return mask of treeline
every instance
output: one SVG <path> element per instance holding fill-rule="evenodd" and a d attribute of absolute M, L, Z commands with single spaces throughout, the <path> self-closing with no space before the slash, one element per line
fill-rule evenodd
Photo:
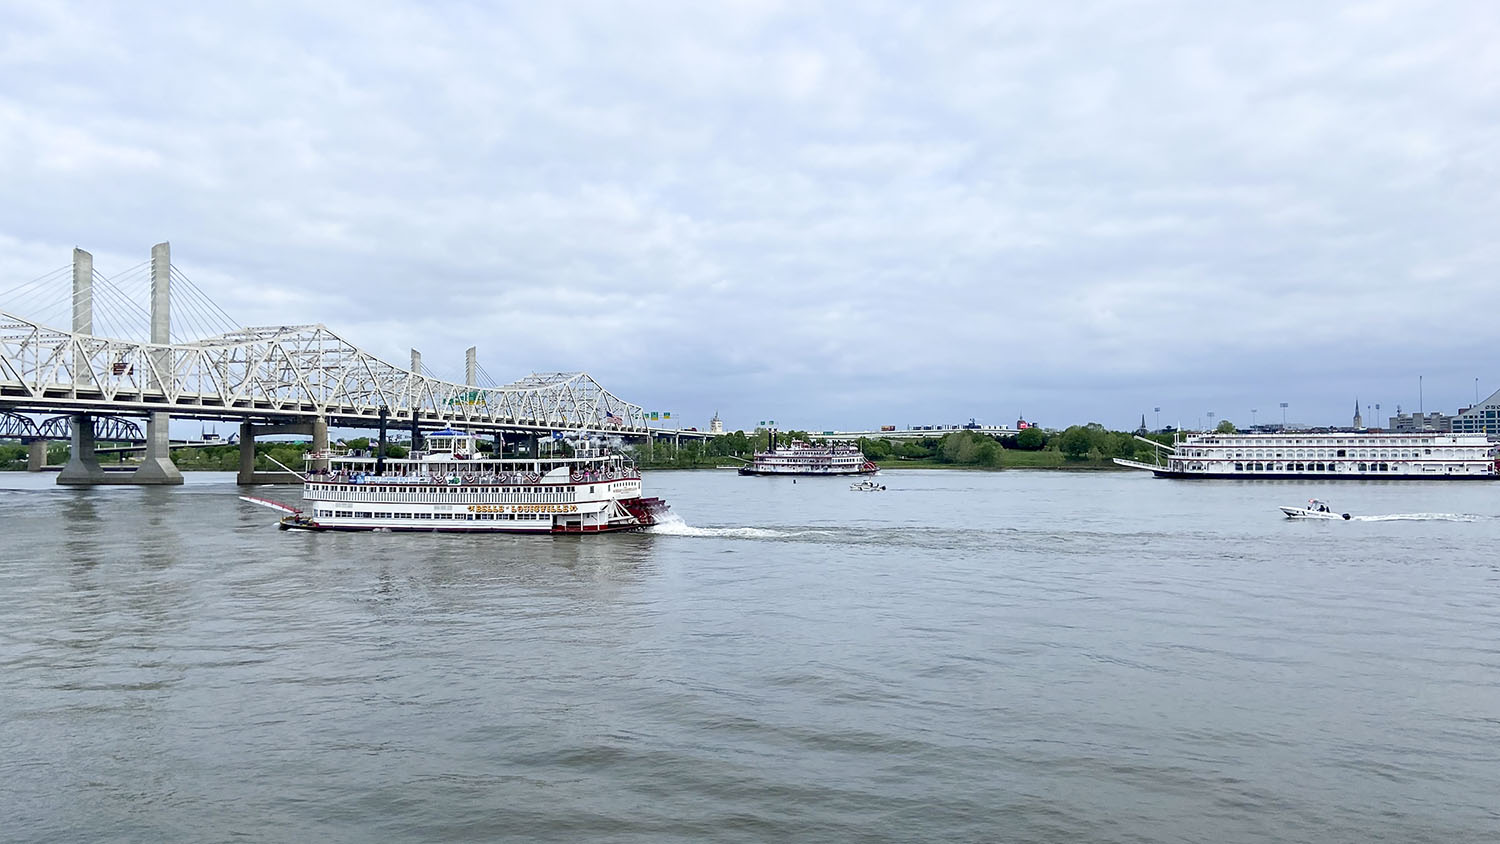
<path fill-rule="evenodd" d="M 1069 427 L 1055 437 L 1057 449 L 1070 459 L 1081 460 L 1094 456 L 1102 458 L 1149 459 L 1155 449 L 1150 445 L 1139 441 L 1133 433 L 1107 430 L 1102 424 L 1092 423 Z M 1169 434 L 1157 434 L 1147 437 L 1166 446 L 1172 441 Z"/>
<path fill-rule="evenodd" d="M 1060 432 L 1048 432 L 1038 428 L 1024 429 L 1012 435 L 997 437 L 973 431 L 952 432 L 943 436 L 896 442 L 880 439 L 860 439 L 859 444 L 862 451 L 873 460 L 922 461 L 945 464 L 1000 468 L 1008 464 L 1037 467 L 1085 463 L 1108 464 L 1115 458 L 1152 460 L 1153 447 L 1138 440 L 1133 433 L 1106 430 L 1099 422 L 1070 427 Z M 1170 435 L 1154 435 L 1151 439 L 1166 444 L 1170 444 Z M 1050 462 L 1044 458 L 1044 452 L 1055 452 Z M 1007 459 L 1006 452 L 1017 453 Z M 1056 463 L 1060 454 L 1062 464 Z"/>

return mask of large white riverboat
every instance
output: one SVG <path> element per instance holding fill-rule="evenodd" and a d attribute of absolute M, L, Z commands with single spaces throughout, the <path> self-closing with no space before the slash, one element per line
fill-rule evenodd
<path fill-rule="evenodd" d="M 773 430 L 768 451 L 755 453 L 752 463 L 738 468 L 739 475 L 789 475 L 796 476 L 863 475 L 874 474 L 880 468 L 873 462 L 868 460 L 857 447 L 844 444 L 817 446 L 797 441 L 786 447 L 777 447 Z"/>
<path fill-rule="evenodd" d="M 1157 462 L 1151 463 L 1116 458 L 1116 464 L 1151 471 L 1158 477 L 1241 479 L 1293 478 L 1302 479 L 1455 480 L 1500 480 L 1497 446 L 1482 435 L 1431 433 L 1338 432 L 1317 433 L 1288 431 L 1276 433 L 1231 434 L 1211 433 L 1192 435 L 1170 446 L 1157 445 Z"/>
<path fill-rule="evenodd" d="M 642 497 L 642 478 L 632 462 L 621 454 L 582 443 L 572 457 L 487 458 L 479 456 L 474 437 L 461 431 L 445 430 L 427 434 L 427 449 L 399 459 L 354 454 L 310 453 L 303 489 L 304 509 L 290 512 L 281 522 L 282 529 L 429 531 L 584 534 L 640 529 L 656 524 L 669 508 L 660 499 Z"/>

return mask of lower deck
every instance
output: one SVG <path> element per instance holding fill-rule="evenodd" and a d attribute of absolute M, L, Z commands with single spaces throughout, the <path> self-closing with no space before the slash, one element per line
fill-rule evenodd
<path fill-rule="evenodd" d="M 356 519 L 320 519 L 303 515 L 285 517 L 280 524 L 282 530 L 328 531 L 429 532 L 536 534 L 590 534 L 641 530 L 651 525 L 639 522 L 600 524 L 581 524 L 575 521 L 543 520 L 545 519 L 490 522 L 461 520 L 424 522 L 419 520 L 399 520 L 381 521 Z"/>
<path fill-rule="evenodd" d="M 1409 473 L 1367 472 L 1265 471 L 1247 472 L 1180 471 L 1157 467 L 1148 467 L 1156 477 L 1179 479 L 1262 480 L 1307 480 L 1422 481 L 1443 480 L 1472 481 L 1500 481 L 1500 474 L 1490 473 Z"/>

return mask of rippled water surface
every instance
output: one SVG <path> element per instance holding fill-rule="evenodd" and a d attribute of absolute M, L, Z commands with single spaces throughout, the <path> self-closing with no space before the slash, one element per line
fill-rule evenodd
<path fill-rule="evenodd" d="M 239 501 L 230 476 L 197 474 L 179 489 L 57 489 L 48 475 L 0 474 L 0 839 L 17 841 L 438 840 L 632 841 L 1461 842 L 1500 839 L 1500 484 L 1176 482 L 1129 474 L 890 472 L 886 492 L 852 493 L 844 480 L 740 478 L 728 472 L 652 473 L 647 489 L 669 499 L 681 520 L 645 534 L 566 538 L 279 533 L 273 512 Z M 1275 509 L 1316 496 L 1367 520 L 1288 522 Z"/>

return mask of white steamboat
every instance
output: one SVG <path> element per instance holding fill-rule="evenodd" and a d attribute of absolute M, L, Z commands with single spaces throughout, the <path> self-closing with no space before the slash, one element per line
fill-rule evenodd
<path fill-rule="evenodd" d="M 1319 433 L 1287 431 L 1276 433 L 1227 434 L 1223 433 L 1196 434 L 1168 447 L 1145 439 L 1158 449 L 1155 464 L 1116 458 L 1117 465 L 1152 471 L 1159 478 L 1269 479 L 1500 480 L 1497 446 L 1482 435 L 1432 433 L 1338 432 Z"/>
<path fill-rule="evenodd" d="M 304 510 L 294 511 L 280 521 L 282 529 L 425 531 L 584 534 L 641 529 L 656 524 L 669 508 L 660 499 L 642 497 L 642 477 L 631 461 L 623 455 L 582 442 L 572 456 L 493 458 L 478 455 L 474 437 L 462 431 L 444 430 L 427 434 L 427 449 L 399 459 L 354 454 L 308 453 L 309 468 L 303 487 Z"/>
<path fill-rule="evenodd" d="M 772 432 L 768 451 L 756 453 L 752 462 L 737 469 L 740 475 L 840 476 L 847 475 L 867 475 L 876 473 L 880 467 L 868 460 L 857 447 L 843 444 L 817 446 L 802 442 L 794 442 L 789 447 L 778 448 L 775 442 L 775 431 Z"/>

